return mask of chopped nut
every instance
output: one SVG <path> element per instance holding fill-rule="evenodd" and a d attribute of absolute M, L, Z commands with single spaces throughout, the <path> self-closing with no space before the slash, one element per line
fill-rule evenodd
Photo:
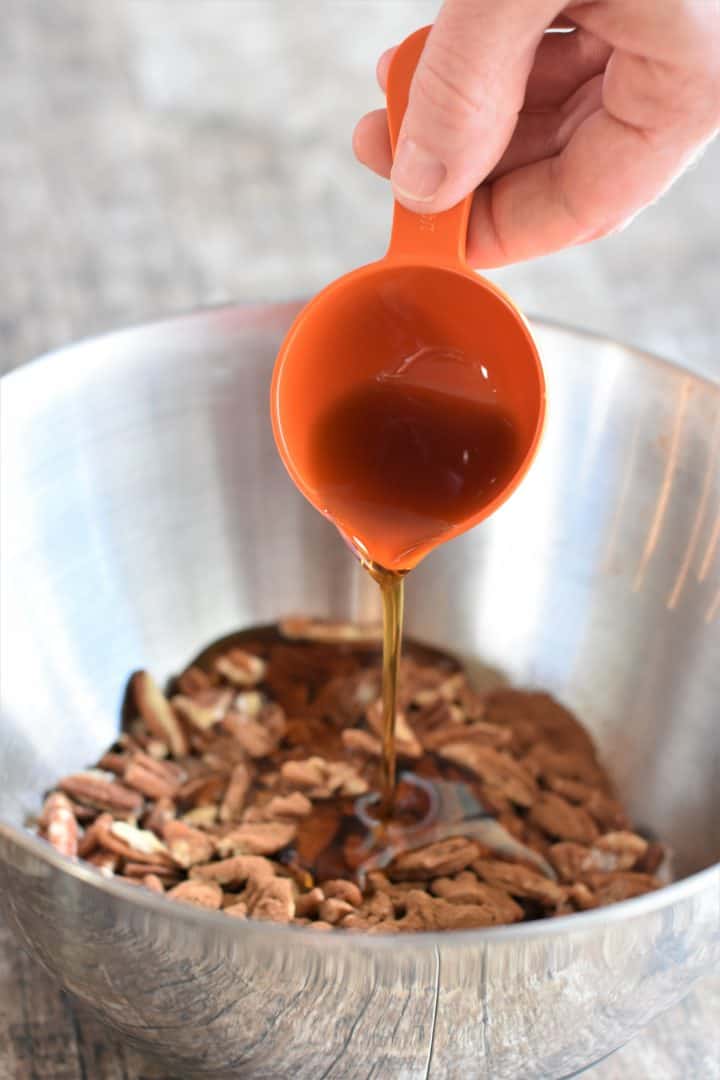
<path fill-rule="evenodd" d="M 664 864 L 667 865 L 668 859 L 668 851 L 661 843 L 654 841 L 649 842 L 645 853 L 638 861 L 634 869 L 650 875 L 654 875 L 662 870 Z"/>
<path fill-rule="evenodd" d="M 218 807 L 211 805 L 203 805 L 195 808 L 182 816 L 182 821 L 191 826 L 199 828 L 212 826 L 217 819 L 218 813 Z"/>
<path fill-rule="evenodd" d="M 266 673 L 267 665 L 261 658 L 237 647 L 215 660 L 215 671 L 229 682 L 238 687 L 253 687 L 262 681 Z"/>
<path fill-rule="evenodd" d="M 166 894 L 169 899 L 190 904 L 196 906 L 213 910 L 219 910 L 222 903 L 222 889 L 215 882 L 185 881 L 170 889 Z"/>
<path fill-rule="evenodd" d="M 382 753 L 382 746 L 380 740 L 368 732 L 360 729 L 351 728 L 347 728 L 342 731 L 341 736 L 342 742 L 345 749 L 352 753 L 359 753 L 371 758 L 379 758 Z"/>
<path fill-rule="evenodd" d="M 280 819 L 285 818 L 294 819 L 307 817 L 312 812 L 312 804 L 308 798 L 300 792 L 293 792 L 285 796 L 279 795 L 272 798 L 267 806 L 268 813 L 274 817 Z"/>
<path fill-rule="evenodd" d="M 598 835 L 598 829 L 591 817 L 583 807 L 574 806 L 558 795 L 552 792 L 542 792 L 530 807 L 529 820 L 550 836 L 558 839 L 567 840 L 590 844 L 594 842 Z"/>
<path fill-rule="evenodd" d="M 519 806 L 531 807 L 536 796 L 536 786 L 532 777 L 525 768 L 510 755 L 473 741 L 444 744 L 437 752 L 445 760 L 451 761 L 470 771 Z"/>
<path fill-rule="evenodd" d="M 258 717 L 264 708 L 266 703 L 264 695 L 256 690 L 246 690 L 236 694 L 233 701 L 233 711 L 240 714 L 241 716 L 253 718 Z"/>
<path fill-rule="evenodd" d="M 466 687 L 466 675 L 462 672 L 455 672 L 434 685 L 422 688 L 417 691 L 412 699 L 412 703 L 421 707 L 433 706 L 442 701 L 451 702 L 455 700 L 459 692 Z"/>
<path fill-rule="evenodd" d="M 98 769 L 106 772 L 110 772 L 119 777 L 123 776 L 128 760 L 128 756 L 124 753 L 119 753 L 108 751 L 98 760 Z"/>
<path fill-rule="evenodd" d="M 99 815 L 94 822 L 89 825 L 79 842 L 77 853 L 80 857 L 85 859 L 100 846 L 100 839 L 102 835 L 108 831 L 113 821 L 112 813 L 106 812 Z"/>
<path fill-rule="evenodd" d="M 618 871 L 606 873 L 595 872 L 587 875 L 585 882 L 593 892 L 598 904 L 602 906 L 639 896 L 659 888 L 659 883 L 657 879 L 648 874 L 626 871 Z"/>
<path fill-rule="evenodd" d="M 215 847 L 213 840 L 207 834 L 180 821 L 171 820 L 163 827 L 163 836 L 173 860 L 180 866 L 185 868 L 209 861 L 214 853 Z"/>
<path fill-rule="evenodd" d="M 452 875 L 468 867 L 478 855 L 479 849 L 477 844 L 462 837 L 452 837 L 400 855 L 389 868 L 389 874 L 393 880 L 424 880 L 435 877 Z"/>
<path fill-rule="evenodd" d="M 400 929 L 409 931 L 474 928 L 495 925 L 496 913 L 492 907 L 484 905 L 469 905 L 449 902 L 441 898 L 433 897 L 423 891 L 416 890 L 409 893 L 407 899 L 407 912 L 399 924 Z"/>
<path fill-rule="evenodd" d="M 239 763 L 233 767 L 228 786 L 225 793 L 219 813 L 220 820 L 224 822 L 237 821 L 244 807 L 247 794 L 250 787 L 252 777 L 248 766 L 244 763 Z"/>
<path fill-rule="evenodd" d="M 589 910 L 598 906 L 598 901 L 589 888 L 583 882 L 576 882 L 568 887 L 567 892 L 568 897 L 577 910 Z"/>
<path fill-rule="evenodd" d="M 178 677 L 177 682 L 178 688 L 181 694 L 187 697 L 194 697 L 211 687 L 211 681 L 207 674 L 199 667 L 193 665 L 188 668 Z"/>
<path fill-rule="evenodd" d="M 132 676 L 131 687 L 137 709 L 151 734 L 166 742 L 173 756 L 180 757 L 187 753 L 188 747 L 186 738 L 170 703 L 147 671 L 139 671 Z"/>
<path fill-rule="evenodd" d="M 322 890 L 325 896 L 329 899 L 339 899 L 347 903 L 356 908 L 360 906 L 364 900 L 361 892 L 357 885 L 350 881 L 342 879 L 328 881 L 323 883 Z M 333 921 L 329 919 L 326 921 Z"/>
<path fill-rule="evenodd" d="M 480 883 L 474 873 L 464 871 L 454 879 L 445 877 L 434 880 L 431 887 L 433 894 L 450 902 L 484 906 L 494 910 L 496 914 L 494 922 L 501 923 L 511 923 L 523 919 L 523 909 L 513 901 L 507 890 L 484 883 Z"/>
<path fill-rule="evenodd" d="M 606 869 L 623 870 L 628 870 L 634 867 L 638 860 L 642 858 L 648 847 L 647 841 L 638 835 L 626 830 L 607 832 L 595 841 L 595 848 L 615 857 L 613 866 L 606 867 Z"/>
<path fill-rule="evenodd" d="M 309 917 L 313 918 L 317 915 L 320 904 L 324 901 L 325 897 L 323 890 L 316 886 L 307 892 L 299 895 L 295 901 L 295 912 L 297 917 Z"/>
<path fill-rule="evenodd" d="M 472 865 L 474 872 L 485 882 L 509 893 L 513 896 L 533 900 L 547 906 L 553 906 L 561 901 L 565 895 L 563 888 L 538 872 L 520 864 L 482 858 L 475 861 Z"/>
<path fill-rule="evenodd" d="M 253 918 L 284 923 L 290 922 L 295 914 L 295 909 L 293 885 L 291 879 L 274 877 L 267 882 L 262 888 L 259 896 L 249 907 L 249 913 Z"/>
<path fill-rule="evenodd" d="M 209 768 L 205 773 L 195 777 L 181 786 L 177 793 L 177 800 L 184 804 L 191 803 L 197 806 L 211 806 L 215 807 L 224 794 L 228 780 L 227 776 Z"/>
<path fill-rule="evenodd" d="M 438 750 L 450 743 L 457 743 L 478 742 L 487 746 L 496 748 L 509 746 L 512 736 L 509 730 L 498 725 L 479 721 L 465 724 L 455 724 L 451 726 L 434 728 L 422 736 L 423 747 L 428 750 Z M 444 708 L 451 709 L 452 707 L 445 704 Z"/>
<path fill-rule="evenodd" d="M 362 910 L 365 915 L 379 921 L 385 920 L 393 918 L 395 913 L 394 906 L 391 896 L 383 892 L 376 892 L 374 896 L 363 904 Z"/>
<path fill-rule="evenodd" d="M 332 925 L 339 923 L 345 916 L 354 912 L 355 908 L 353 905 L 339 898 L 325 899 L 320 905 L 319 910 L 320 919 Z"/>
<path fill-rule="evenodd" d="M 274 876 L 274 868 L 272 863 L 263 857 L 252 855 L 238 855 L 218 862 L 193 866 L 190 871 L 190 879 L 195 880 L 214 881 L 222 885 L 239 885 L 253 878 L 258 879 Z"/>
<path fill-rule="evenodd" d="M 47 798 L 44 805 L 41 818 L 46 839 L 60 853 L 70 857 L 76 856 L 78 852 L 78 823 L 72 808 L 72 804 L 65 794 L 61 792 L 53 792 Z"/>
<path fill-rule="evenodd" d="M 113 821 L 106 833 L 101 830 L 100 837 L 100 845 L 118 853 L 126 855 L 130 854 L 135 861 L 163 863 L 170 860 L 167 847 L 161 842 L 155 834 L 147 830 L 140 829 L 123 821 Z M 114 845 L 111 840 L 115 841 Z"/>
<path fill-rule="evenodd" d="M 217 841 L 217 849 L 222 856 L 242 854 L 265 855 L 276 853 L 289 845 L 295 837 L 297 830 L 296 824 L 289 822 L 267 822 L 269 823 L 242 824 Z"/>
<path fill-rule="evenodd" d="M 142 827 L 157 834 L 161 834 L 166 823 L 174 818 L 176 814 L 176 805 L 173 799 L 166 797 L 161 797 L 154 803 L 141 820 Z"/>
<path fill-rule="evenodd" d="M 324 785 L 326 763 L 323 758 L 315 757 L 302 761 L 288 761 L 282 767 L 281 772 L 284 779 L 289 783 L 304 789 L 314 789 Z"/>
<path fill-rule="evenodd" d="M 542 742 L 537 742 L 523 760 L 524 764 L 547 784 L 556 783 L 560 777 L 590 785 L 607 784 L 605 774 L 596 760 L 592 750 L 558 750 Z"/>
<path fill-rule="evenodd" d="M 303 789 L 311 799 L 324 799 L 336 795 L 352 797 L 368 792 L 368 785 L 353 766 L 345 762 L 330 762 L 320 757 L 312 757 L 304 761 L 286 761 L 281 768 L 281 775 L 286 784 Z"/>
<path fill-rule="evenodd" d="M 566 882 L 576 882 L 586 870 L 590 869 L 592 865 L 592 850 L 586 846 L 569 841 L 554 843 L 549 849 L 548 858 L 562 880 Z"/>
<path fill-rule="evenodd" d="M 275 749 L 279 741 L 278 737 L 262 723 L 260 718 L 255 719 L 250 715 L 232 711 L 223 718 L 223 727 L 238 743 L 242 749 L 250 758 L 257 759 L 269 756 Z"/>
<path fill-rule="evenodd" d="M 229 707 L 233 697 L 232 691 L 228 690 L 210 688 L 196 693 L 193 697 L 187 697 L 183 695 L 177 695 L 172 698 L 172 705 L 178 714 L 194 728 L 202 732 L 210 730 L 223 719 Z"/>
<path fill-rule="evenodd" d="M 245 822 L 252 823 L 260 822 L 295 821 L 307 817 L 312 811 L 312 802 L 300 792 L 293 792 L 289 794 L 273 796 L 265 805 L 256 805 L 248 810 L 244 818 Z"/>

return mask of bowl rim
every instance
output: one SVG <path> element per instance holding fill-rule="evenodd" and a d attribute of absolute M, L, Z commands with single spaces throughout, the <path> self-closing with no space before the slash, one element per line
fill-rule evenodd
<path fill-rule="evenodd" d="M 91 865 L 58 853 L 47 841 L 22 828 L 0 820 L 0 838 L 79 882 L 155 914 L 165 914 L 178 921 L 240 937 L 266 930 L 275 940 L 335 947 L 340 945 L 377 950 L 428 947 L 437 949 L 441 944 L 457 946 L 543 938 L 611 926 L 627 918 L 642 917 L 682 901 L 713 886 L 714 877 L 720 887 L 720 861 L 650 893 L 593 910 L 517 924 L 453 931 L 426 931 L 404 935 L 380 935 L 315 932 L 311 927 L 285 925 L 250 919 L 246 921 L 228 919 L 224 914 L 183 904 L 169 905 L 166 897 L 153 894 L 150 890 L 105 877 Z M 210 304 L 147 322 L 132 324 L 82 338 L 47 352 L 1 376 L 0 383 L 5 390 L 24 377 L 32 377 L 43 364 L 117 337 L 175 329 L 188 322 L 198 324 L 232 316 L 234 326 L 258 327 L 282 314 L 289 324 L 305 304 L 303 300 Z M 533 327 L 620 348 L 627 354 L 651 366 L 659 366 L 675 376 L 691 379 L 720 397 L 720 379 L 715 380 L 635 345 L 624 344 L 613 337 L 541 316 L 529 315 L 528 320 Z"/>
<path fill-rule="evenodd" d="M 252 919 L 242 920 L 230 919 L 221 912 L 168 901 L 167 897 L 156 894 L 140 885 L 129 884 L 119 879 L 106 877 L 96 868 L 82 860 L 61 854 L 44 839 L 25 830 L 0 821 L 0 838 L 76 881 L 153 914 L 169 916 L 173 920 L 242 937 L 265 932 L 278 942 L 335 946 L 339 944 L 369 950 L 389 948 L 393 950 L 422 947 L 437 948 L 443 945 L 462 946 L 534 940 L 608 928 L 627 919 L 640 918 L 675 905 L 707 890 L 720 888 L 720 861 L 649 893 L 603 907 L 561 916 L 519 923 L 463 930 L 423 931 L 407 934 L 330 933 L 314 930 L 309 926 L 296 926 Z"/>
<path fill-rule="evenodd" d="M 179 311 L 144 322 L 129 322 L 114 328 L 80 337 L 65 344 L 41 353 L 0 376 L 0 384 L 7 386 L 22 378 L 25 372 L 34 372 L 44 363 L 120 336 L 148 332 L 155 333 L 162 329 L 178 328 L 180 324 L 190 322 L 199 323 L 215 317 L 233 316 L 235 326 L 259 326 L 280 314 L 285 314 L 288 328 L 293 319 L 312 298 L 307 297 L 302 299 L 255 301 L 245 303 L 219 302 Z M 607 334 L 540 314 L 526 313 L 524 317 L 532 327 L 619 348 L 636 359 L 665 369 L 673 375 L 691 379 L 720 395 L 720 375 L 716 378 L 695 371 L 679 362 L 637 345 L 623 342 Z"/>

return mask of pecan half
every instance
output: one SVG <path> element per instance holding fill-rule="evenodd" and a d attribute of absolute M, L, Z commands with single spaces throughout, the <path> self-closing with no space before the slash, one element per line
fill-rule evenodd
<path fill-rule="evenodd" d="M 78 838 L 79 832 L 77 820 L 73 811 L 71 802 L 63 792 L 53 792 L 46 799 L 42 812 L 41 821 L 46 839 L 59 852 L 67 856 L 74 857 L 78 852 Z"/>
<path fill-rule="evenodd" d="M 380 758 L 382 751 L 381 741 L 373 735 L 366 731 L 355 728 L 346 728 L 341 733 L 341 737 L 343 745 L 350 753 L 357 753 L 370 758 Z"/>
<path fill-rule="evenodd" d="M 264 679 L 267 669 L 267 664 L 262 658 L 239 648 L 234 648 L 216 659 L 214 667 L 217 674 L 237 687 L 254 687 Z"/>
<path fill-rule="evenodd" d="M 295 838 L 297 831 L 297 824 L 290 822 L 244 823 L 231 831 L 231 832 L 217 840 L 217 849 L 222 856 L 245 854 L 260 855 L 273 854 L 288 846 Z"/>
<path fill-rule="evenodd" d="M 338 795 L 350 797 L 366 793 L 369 788 L 368 784 L 352 765 L 346 762 L 331 762 L 317 756 L 301 761 L 288 761 L 281 766 L 281 775 L 286 784 L 301 789 L 312 799 L 323 799 Z"/>
<path fill-rule="evenodd" d="M 178 714 L 194 728 L 202 732 L 210 730 L 223 719 L 233 699 L 233 694 L 231 690 L 209 688 L 195 693 L 192 697 L 181 695 L 175 695 L 171 700 L 172 705 Z"/>
<path fill-rule="evenodd" d="M 233 767 L 230 778 L 219 812 L 220 822 L 230 822 L 238 820 L 244 807 L 252 779 L 252 775 L 246 763 L 239 763 Z"/>
<path fill-rule="evenodd" d="M 104 849 L 126 858 L 130 861 L 150 863 L 161 865 L 173 865 L 167 849 L 154 833 L 139 829 L 122 821 L 113 821 L 107 826 L 98 819 L 97 826 L 98 845 Z"/>
<path fill-rule="evenodd" d="M 61 791 L 70 796 L 76 801 L 99 810 L 104 810 L 119 815 L 129 816 L 138 814 L 144 805 L 142 795 L 118 782 L 114 777 L 109 779 L 98 772 L 86 771 L 66 777 L 58 785 Z"/>
<path fill-rule="evenodd" d="M 172 798 L 176 793 L 185 776 L 184 771 L 170 761 L 160 761 L 141 751 L 136 751 L 127 759 L 123 775 L 123 780 L 128 787 L 133 788 L 148 798 L 157 799 L 165 797 Z"/>
<path fill-rule="evenodd" d="M 284 923 L 290 922 L 295 914 L 294 890 L 292 881 L 287 878 L 274 877 L 260 887 L 257 896 L 253 898 L 248 909 L 251 917 L 258 919 Z"/>
<path fill-rule="evenodd" d="M 474 741 L 465 741 L 442 745 L 437 752 L 443 760 L 450 761 L 473 773 L 518 806 L 528 807 L 532 806 L 537 794 L 536 786 L 531 774 L 509 754 Z"/>
<path fill-rule="evenodd" d="M 565 893 L 562 887 L 541 874 L 525 866 L 496 860 L 481 858 L 471 864 L 474 872 L 485 882 L 509 893 L 513 896 L 533 900 L 547 906 L 554 906 L 564 899 Z"/>
<path fill-rule="evenodd" d="M 253 878 L 269 877 L 274 875 L 274 865 L 268 860 L 260 856 L 248 855 L 238 855 L 220 861 L 192 867 L 190 873 L 190 879 L 195 880 L 214 881 L 222 885 L 239 885 Z"/>
<path fill-rule="evenodd" d="M 223 896 L 221 887 L 214 882 L 191 881 L 184 881 L 170 889 L 166 894 L 169 899 L 212 910 L 219 910 L 222 903 Z"/>
<path fill-rule="evenodd" d="M 192 866 L 209 861 L 215 850 L 215 845 L 213 840 L 208 834 L 181 821 L 171 820 L 164 825 L 163 832 L 163 837 L 172 858 L 180 866 L 186 869 Z"/>
<path fill-rule="evenodd" d="M 449 876 L 467 868 L 477 857 L 480 849 L 477 844 L 462 837 L 453 837 L 407 852 L 397 857 L 387 871 L 393 880 L 424 880 L 441 876 Z"/>
<path fill-rule="evenodd" d="M 187 753 L 188 747 L 187 740 L 171 705 L 147 671 L 138 671 L 131 677 L 131 688 L 136 706 L 149 731 L 158 738 L 166 742 L 173 756 L 179 757 Z"/>
<path fill-rule="evenodd" d="M 181 694 L 187 697 L 194 697 L 198 694 L 208 689 L 213 685 L 207 673 L 197 666 L 193 665 L 184 670 L 177 680 L 177 685 Z"/>
<path fill-rule="evenodd" d="M 575 841 L 581 843 L 592 844 L 598 836 L 599 831 L 592 818 L 583 807 L 573 805 L 554 792 L 542 792 L 536 799 L 529 809 L 529 820 L 552 838 Z"/>

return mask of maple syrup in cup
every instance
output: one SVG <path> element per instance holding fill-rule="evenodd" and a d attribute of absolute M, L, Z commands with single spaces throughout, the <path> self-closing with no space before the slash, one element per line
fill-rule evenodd
<path fill-rule="evenodd" d="M 279 352 L 272 379 L 271 408 L 274 435 L 283 462 L 300 491 L 333 522 L 381 587 L 384 607 L 384 720 L 383 809 L 389 814 L 395 775 L 393 731 L 401 633 L 403 577 L 435 547 L 479 523 L 508 498 L 530 467 L 540 441 L 545 415 L 545 383 L 537 350 L 524 318 L 500 289 L 473 272 L 464 259 L 471 195 L 460 204 L 439 215 L 415 215 L 396 202 L 390 246 L 384 259 L 346 275 L 323 290 L 296 318 Z M 410 82 L 428 34 L 428 27 L 412 35 L 395 51 L 388 75 L 388 116 L 393 150 L 407 103 Z"/>

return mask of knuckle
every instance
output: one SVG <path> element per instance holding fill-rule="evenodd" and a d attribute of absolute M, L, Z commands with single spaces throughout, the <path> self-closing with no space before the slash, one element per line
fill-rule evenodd
<path fill-rule="evenodd" d="M 439 122 L 453 130 L 464 128 L 475 119 L 482 108 L 483 103 L 481 95 L 472 90 L 472 81 L 463 77 L 462 64 L 452 62 L 450 57 L 441 55 L 428 58 L 418 71 L 413 87 L 413 95 L 417 104 L 431 109 L 437 115 Z"/>

